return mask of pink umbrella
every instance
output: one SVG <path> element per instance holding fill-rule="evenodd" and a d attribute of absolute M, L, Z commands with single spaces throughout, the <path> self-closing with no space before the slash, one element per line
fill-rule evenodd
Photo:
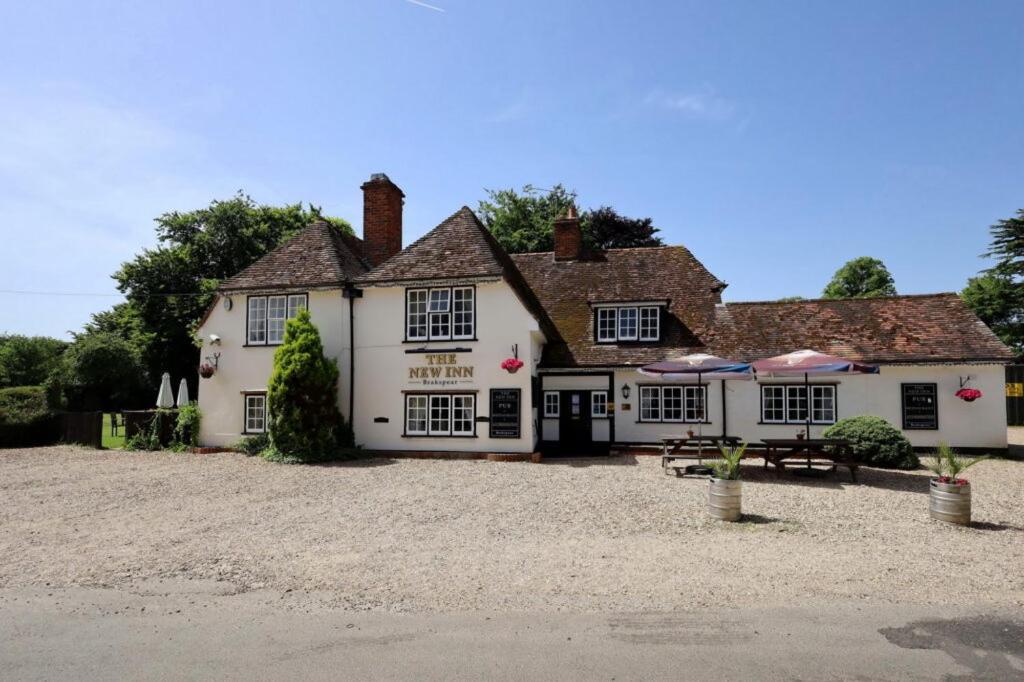
<path fill-rule="evenodd" d="M 823 376 L 853 374 L 878 374 L 880 369 L 876 366 L 849 360 L 807 349 L 757 361 L 752 363 L 756 374 L 774 377 L 783 376 L 803 376 L 805 380 L 806 400 L 807 437 L 810 438 L 811 418 L 812 409 L 809 380 L 809 375 Z"/>

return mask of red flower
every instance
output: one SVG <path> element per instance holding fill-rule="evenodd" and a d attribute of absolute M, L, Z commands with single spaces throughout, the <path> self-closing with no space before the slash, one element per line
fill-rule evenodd
<path fill-rule="evenodd" d="M 516 358 L 507 358 L 501 363 L 500 367 L 505 370 L 511 373 L 514 373 L 524 366 L 524 362 Z"/>
<path fill-rule="evenodd" d="M 983 396 L 983 394 L 980 390 L 972 388 L 960 388 L 955 394 L 955 396 L 967 402 L 971 402 Z"/>

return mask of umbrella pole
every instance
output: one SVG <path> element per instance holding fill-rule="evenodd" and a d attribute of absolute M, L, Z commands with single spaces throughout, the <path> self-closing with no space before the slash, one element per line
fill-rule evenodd
<path fill-rule="evenodd" d="M 727 437 L 726 394 L 726 380 L 722 378 L 721 382 L 722 400 L 721 398 L 722 407 L 722 435 L 723 439 Z"/>

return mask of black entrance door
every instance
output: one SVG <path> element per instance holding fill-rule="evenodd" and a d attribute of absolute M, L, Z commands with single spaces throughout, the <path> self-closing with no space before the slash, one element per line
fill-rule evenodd
<path fill-rule="evenodd" d="M 588 454 L 592 449 L 592 431 L 590 395 L 589 391 L 561 391 L 561 397 L 559 431 L 559 449 L 567 454 Z"/>

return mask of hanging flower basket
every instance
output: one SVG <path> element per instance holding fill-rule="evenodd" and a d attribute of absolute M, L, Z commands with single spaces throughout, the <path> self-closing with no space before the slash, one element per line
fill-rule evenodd
<path fill-rule="evenodd" d="M 972 388 L 960 388 L 955 394 L 955 396 L 966 402 L 972 402 L 983 396 L 983 394 L 980 390 Z"/>
<path fill-rule="evenodd" d="M 518 370 L 524 366 L 524 362 L 516 358 L 508 358 L 501 362 L 501 368 L 511 374 L 518 372 Z"/>
<path fill-rule="evenodd" d="M 211 378 L 215 374 L 216 368 L 215 366 L 208 363 L 204 363 L 199 366 L 198 371 L 200 376 L 205 379 Z"/>

